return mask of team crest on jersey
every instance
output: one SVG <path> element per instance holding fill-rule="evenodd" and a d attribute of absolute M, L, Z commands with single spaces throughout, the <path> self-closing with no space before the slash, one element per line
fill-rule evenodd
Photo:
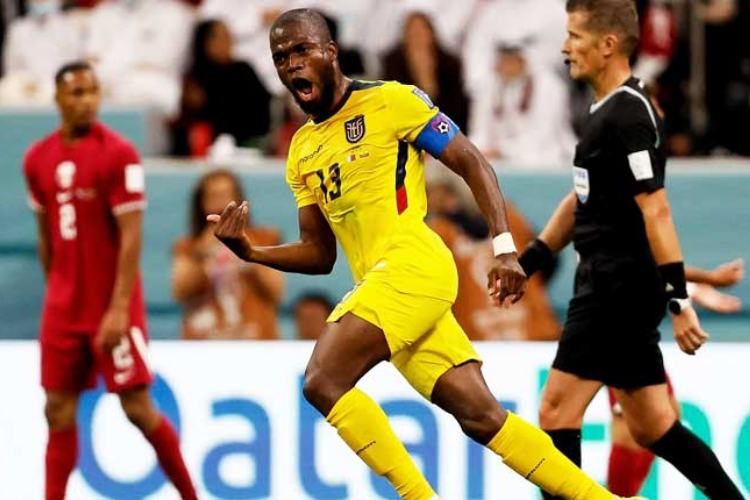
<path fill-rule="evenodd" d="M 68 189 L 72 187 L 73 182 L 73 178 L 76 169 L 75 164 L 71 161 L 63 161 L 57 166 L 55 175 L 57 183 L 60 189 Z"/>
<path fill-rule="evenodd" d="M 364 136 L 365 132 L 365 126 L 364 115 L 356 115 L 353 119 L 346 121 L 344 125 L 345 127 L 346 138 L 349 143 L 356 143 L 360 141 Z"/>

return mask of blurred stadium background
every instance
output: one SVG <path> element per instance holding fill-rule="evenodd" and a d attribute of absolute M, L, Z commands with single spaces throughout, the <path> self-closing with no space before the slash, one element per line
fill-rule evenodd
<path fill-rule="evenodd" d="M 287 276 L 277 313 L 279 342 L 181 342 L 183 308 L 172 298 L 173 245 L 189 232 L 189 209 L 195 184 L 204 173 L 219 166 L 236 171 L 253 206 L 253 222 L 276 229 L 285 242 L 297 237 L 295 204 L 284 182 L 284 159 L 292 133 L 304 119 L 277 80 L 267 46 L 267 29 L 280 11 L 299 6 L 317 7 L 330 18 L 341 47 L 341 62 L 348 75 L 369 79 L 396 79 L 421 86 L 494 161 L 505 193 L 537 231 L 570 186 L 570 161 L 578 122 L 587 111 L 590 96 L 567 79 L 559 50 L 565 35 L 564 0 L 324 0 L 307 2 L 276 0 L 0 0 L 3 55 L 0 85 L 0 277 L 3 287 L 0 315 L 0 499 L 41 498 L 44 433 L 36 338 L 44 287 L 37 259 L 34 221 L 27 208 L 21 164 L 26 147 L 55 128 L 59 120 L 52 102 L 53 74 L 60 65 L 76 58 L 92 60 L 100 77 L 104 99 L 101 119 L 135 143 L 145 160 L 148 200 L 142 261 L 154 365 L 161 378 L 155 389 L 161 407 L 180 423 L 186 457 L 200 489 L 208 498 L 374 498 L 388 495 L 303 402 L 298 384 L 311 343 L 298 342 L 292 307 L 299 296 L 321 291 L 335 303 L 352 285 L 343 257 L 328 277 Z M 750 62 L 750 3 L 746 0 L 638 0 L 643 36 L 634 71 L 650 85 L 666 116 L 670 155 L 668 185 L 687 263 L 708 268 L 750 253 Z M 713 344 L 690 360 L 671 345 L 665 352 L 688 423 L 715 447 L 731 476 L 750 494 L 750 393 L 744 388 L 750 377 L 750 284 L 743 282 L 730 291 L 744 302 L 737 314 L 702 313 Z M 445 498 L 534 498 L 535 493 L 465 441 L 454 424 L 419 400 L 389 367 L 380 367 L 364 381 L 373 395 L 386 402 L 399 432 Z M 88 430 L 80 464 L 71 485 L 70 498 L 175 498 L 146 446 L 142 446 L 109 399 L 94 392 L 83 403 L 80 415 Z M 541 384 L 554 351 L 553 344 L 498 341 L 482 343 L 487 375 L 498 397 L 534 421 Z M 591 410 L 585 431 L 584 464 L 599 480 L 605 478 L 609 414 L 602 398 Z M 658 465 L 646 486 L 651 499 L 701 498 L 668 465 Z M 561 318 L 572 290 L 573 252 L 564 254 L 548 289 L 552 308 Z M 669 345 L 669 325 L 661 329 Z"/>

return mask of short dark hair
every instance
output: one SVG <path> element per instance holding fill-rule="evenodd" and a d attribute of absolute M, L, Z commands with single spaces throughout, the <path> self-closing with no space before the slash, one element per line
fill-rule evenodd
<path fill-rule="evenodd" d="M 87 70 L 93 72 L 93 68 L 90 63 L 83 60 L 77 60 L 65 64 L 58 69 L 54 77 L 55 81 L 55 85 L 59 85 L 63 80 L 66 74 L 79 71 L 83 71 Z"/>
<path fill-rule="evenodd" d="M 566 12 L 586 11 L 589 15 L 587 26 L 590 29 L 599 33 L 616 32 L 622 35 L 621 51 L 628 56 L 632 55 L 639 43 L 639 23 L 635 0 L 566 0 Z"/>
<path fill-rule="evenodd" d="M 293 303 L 292 310 L 295 311 L 299 305 L 305 302 L 310 302 L 322 305 L 329 313 L 334 309 L 334 304 L 325 292 L 319 291 L 308 291 L 299 296 Z"/>
<path fill-rule="evenodd" d="M 272 34 L 274 30 L 287 24 L 296 23 L 306 23 L 310 24 L 315 32 L 318 36 L 321 42 L 328 42 L 333 40 L 329 26 L 323 14 L 315 9 L 305 8 L 299 8 L 286 11 L 276 19 L 271 27 L 270 31 Z"/>

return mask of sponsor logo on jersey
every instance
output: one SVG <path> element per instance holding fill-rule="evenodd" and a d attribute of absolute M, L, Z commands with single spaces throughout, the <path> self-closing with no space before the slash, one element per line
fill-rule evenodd
<path fill-rule="evenodd" d="M 356 143 L 360 141 L 364 136 L 365 132 L 365 126 L 364 115 L 356 115 L 353 119 L 346 121 L 344 125 L 346 134 L 346 138 L 349 143 Z"/>
<path fill-rule="evenodd" d="M 416 87 L 412 90 L 412 93 L 422 100 L 430 109 L 434 108 L 435 106 L 428 95 L 422 90 Z"/>
<path fill-rule="evenodd" d="M 323 145 L 321 143 L 313 152 L 300 158 L 298 162 L 299 166 L 300 165 L 310 160 L 320 153 L 322 149 Z"/>
<path fill-rule="evenodd" d="M 578 167 L 573 167 L 574 187 L 577 197 L 581 203 L 586 203 L 589 197 L 590 189 L 589 173 L 586 169 Z"/>
<path fill-rule="evenodd" d="M 56 171 L 56 180 L 58 185 L 60 189 L 68 189 L 72 186 L 73 182 L 73 178 L 76 170 L 75 164 L 71 161 L 63 161 L 57 166 Z"/>

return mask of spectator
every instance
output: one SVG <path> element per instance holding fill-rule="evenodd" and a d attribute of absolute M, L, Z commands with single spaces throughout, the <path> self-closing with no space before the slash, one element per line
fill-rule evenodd
<path fill-rule="evenodd" d="M 293 312 L 296 331 L 296 338 L 303 340 L 317 340 L 323 332 L 326 326 L 326 321 L 330 313 L 333 311 L 334 305 L 327 295 L 321 292 L 310 292 L 304 294 L 297 299 L 293 306 Z"/>
<path fill-rule="evenodd" d="M 750 5 L 747 1 L 731 0 L 708 0 L 702 4 L 698 4 L 697 13 L 705 23 L 705 92 L 708 127 L 706 131 L 706 147 L 711 154 L 723 154 L 732 153 L 750 156 L 750 144 L 747 140 L 747 131 L 750 126 L 750 45 L 748 41 L 747 29 L 750 24 Z"/>
<path fill-rule="evenodd" d="M 359 51 L 355 49 L 342 46 L 339 39 L 339 30 L 338 23 L 334 18 L 322 12 L 322 14 L 327 24 L 333 41 L 337 43 L 339 49 L 338 58 L 340 66 L 344 74 L 351 77 L 364 77 L 365 71 L 363 59 Z"/>
<path fill-rule="evenodd" d="M 468 101 L 463 88 L 461 61 L 442 47 L 437 38 L 432 22 L 426 14 L 419 12 L 413 12 L 407 16 L 404 22 L 402 40 L 400 45 L 389 52 L 384 59 L 384 78 L 388 80 L 397 80 L 406 84 L 414 84 L 423 90 L 442 111 L 452 118 L 461 129 L 466 130 Z"/>
<path fill-rule="evenodd" d="M 284 290 L 284 279 L 282 274 L 268 267 L 243 262 L 237 258 L 213 236 L 212 226 L 206 221 L 207 214 L 220 213 L 229 201 L 245 199 L 240 183 L 236 176 L 227 170 L 216 170 L 203 175 L 193 192 L 190 210 L 191 235 L 177 242 L 174 248 L 173 275 L 172 285 L 174 298 L 184 309 L 182 338 L 188 339 L 278 339 L 277 314 Z M 252 218 L 246 234 L 254 245 L 276 245 L 280 239 L 277 229 L 253 225 Z"/>
<path fill-rule="evenodd" d="M 179 155 L 191 153 L 195 156 L 202 156 L 195 141 L 201 130 L 206 130 L 210 140 L 197 142 L 213 142 L 219 135 L 230 134 L 239 146 L 257 145 L 262 137 L 270 131 L 270 96 L 248 63 L 233 59 L 233 42 L 227 26 L 220 20 L 204 20 L 196 26 L 193 41 L 193 59 L 184 80 L 180 116 L 174 128 L 173 153 Z"/>
<path fill-rule="evenodd" d="M 54 74 L 64 63 L 79 58 L 81 50 L 81 34 L 68 14 L 61 12 L 60 0 L 31 0 L 28 4 L 28 14 L 15 20 L 10 24 L 3 56 L 4 76 L 0 83 L 0 103 L 8 105 L 52 104 Z"/>
<path fill-rule="evenodd" d="M 673 11 L 665 0 L 655 0 L 646 1 L 640 0 L 638 10 L 640 21 L 640 39 L 636 63 L 633 69 L 633 74 L 649 85 L 653 86 L 658 78 L 662 75 L 668 66 L 675 52 L 677 41 L 677 22 Z"/>
<path fill-rule="evenodd" d="M 95 66 L 99 75 L 105 101 L 117 104 L 151 105 L 165 116 L 174 116 L 178 110 L 180 94 L 180 80 L 187 51 L 193 19 L 192 9 L 177 0 L 105 0 L 91 10 L 87 40 L 85 44 L 85 55 Z"/>
<path fill-rule="evenodd" d="M 357 2 L 348 2 L 356 5 L 359 9 L 356 13 L 352 12 L 349 16 L 355 28 L 357 36 L 357 44 L 365 54 L 372 71 L 379 63 L 372 64 L 372 58 L 381 58 L 399 43 L 404 19 L 411 13 L 417 11 L 427 14 L 434 22 L 436 33 L 443 47 L 454 54 L 459 52 L 465 36 L 465 30 L 472 22 L 473 18 L 478 12 L 483 0 L 361 0 Z"/>
<path fill-rule="evenodd" d="M 529 46 L 527 57 L 530 66 L 555 73 L 564 71 L 563 58 L 560 52 L 566 36 L 566 23 L 565 2 L 561 0 L 496 0 L 482 3 L 479 11 L 466 31 L 466 41 L 463 48 L 464 75 L 466 86 L 470 94 L 482 89 L 493 77 L 491 69 L 494 65 L 495 49 L 504 39 L 528 40 L 534 43 Z"/>
<path fill-rule="evenodd" d="M 503 309 L 493 305 L 487 290 L 487 271 L 491 266 L 493 255 L 490 240 L 486 232 L 481 236 L 468 225 L 461 223 L 475 216 L 466 207 L 456 182 L 447 174 L 430 180 L 427 187 L 429 225 L 444 241 L 453 254 L 457 266 L 459 281 L 458 295 L 452 310 L 456 318 L 471 340 L 550 340 L 559 338 L 560 326 L 547 298 L 542 276 L 538 275 L 529 280 L 524 298 L 511 309 Z M 507 204 L 507 214 L 511 232 L 518 248 L 524 248 L 533 238 L 533 233 L 529 225 L 512 205 Z M 462 211 L 464 215 L 456 217 Z"/>
<path fill-rule="evenodd" d="M 497 48 L 494 68 L 495 78 L 484 88 L 476 92 L 472 103 L 470 128 L 472 141 L 490 158 L 502 158 L 520 164 L 568 166 L 572 162 L 575 143 L 570 117 L 568 91 L 564 83 L 548 70 L 531 66 L 527 60 L 528 42 L 517 41 L 504 43 Z"/>
<path fill-rule="evenodd" d="M 249 63 L 252 67 L 267 90 L 274 95 L 281 95 L 285 90 L 277 76 L 274 64 L 269 52 L 269 40 L 268 35 L 271 24 L 283 11 L 289 0 L 203 0 L 198 13 L 202 19 L 221 19 L 228 27 L 233 39 L 236 43 L 235 48 L 235 56 L 239 59 Z"/>

